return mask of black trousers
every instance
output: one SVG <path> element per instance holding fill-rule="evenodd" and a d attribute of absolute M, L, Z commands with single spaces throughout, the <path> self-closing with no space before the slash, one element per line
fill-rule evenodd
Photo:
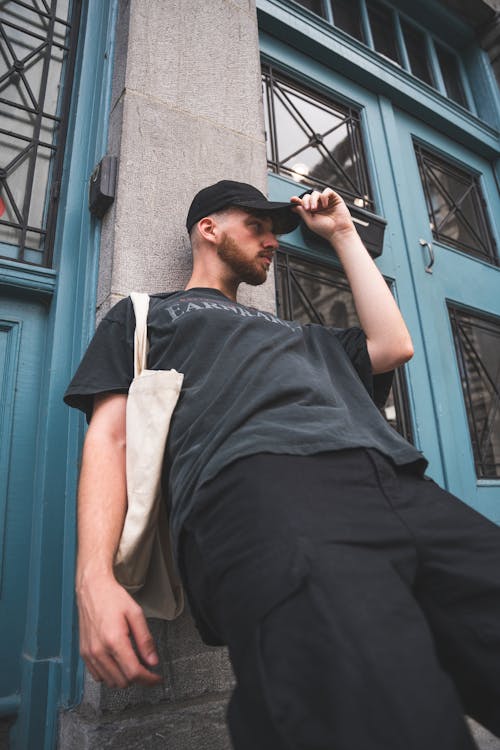
<path fill-rule="evenodd" d="M 236 461 L 199 490 L 197 510 L 187 522 L 181 544 L 181 571 L 198 628 L 207 643 L 227 643 L 237 682 L 227 712 L 234 748 L 241 750 L 466 750 L 475 747 L 463 715 L 468 714 L 500 736 L 500 528 L 420 474 L 415 467 L 400 468 L 374 450 L 355 449 L 306 457 L 260 454 Z"/>

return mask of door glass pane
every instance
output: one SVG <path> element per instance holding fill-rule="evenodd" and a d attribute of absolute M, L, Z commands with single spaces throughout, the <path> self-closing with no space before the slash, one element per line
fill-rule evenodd
<path fill-rule="evenodd" d="M 434 238 L 459 249 L 466 253 L 480 257 L 493 263 L 497 262 L 493 237 L 490 230 L 479 181 L 476 175 L 466 171 L 447 161 L 442 157 L 425 150 L 418 144 L 414 144 L 429 215 L 429 219 Z"/>
<path fill-rule="evenodd" d="M 397 48 L 393 14 L 391 9 L 373 0 L 367 3 L 367 7 L 375 50 L 391 60 L 399 63 L 399 56 Z"/>
<path fill-rule="evenodd" d="M 276 256 L 276 278 L 278 302 L 278 312 L 283 318 L 295 320 L 303 324 L 314 323 L 342 328 L 359 325 L 351 290 L 343 273 L 330 267 L 312 262 L 280 250 Z M 407 439 L 412 441 L 412 431 L 404 372 L 401 368 L 396 371 L 394 382 L 387 401 L 382 411 L 389 423 Z"/>
<path fill-rule="evenodd" d="M 53 0 L 49 3 L 11 1 L 2 3 L 0 45 L 0 256 L 37 264 L 49 265 L 57 196 L 56 184 L 60 177 L 70 89 L 69 85 L 76 44 L 77 25 L 81 2 L 66 0 Z"/>
<path fill-rule="evenodd" d="M 373 209 L 362 142 L 359 114 L 357 110 L 325 98 L 288 80 L 272 69 L 266 67 L 263 72 L 267 143 L 273 145 L 268 150 L 269 166 L 273 171 L 287 175 L 307 186 L 330 186 L 339 191 L 349 202 Z"/>
<path fill-rule="evenodd" d="M 333 15 L 334 25 L 346 32 L 360 41 L 364 41 L 362 29 L 360 9 L 358 0 L 331 0 L 331 4 Z"/>
<path fill-rule="evenodd" d="M 474 313 L 449 305 L 449 311 L 467 415 L 477 477 L 492 478 L 500 477 L 500 320 Z"/>
<path fill-rule="evenodd" d="M 419 29 L 405 21 L 401 20 L 401 25 L 412 74 L 429 85 L 433 85 L 430 69 L 428 62 L 426 41 L 424 35 Z"/>

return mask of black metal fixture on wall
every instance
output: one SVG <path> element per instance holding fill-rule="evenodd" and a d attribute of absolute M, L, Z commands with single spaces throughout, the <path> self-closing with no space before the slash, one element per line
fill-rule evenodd
<path fill-rule="evenodd" d="M 98 218 L 102 218 L 114 201 L 115 197 L 117 166 L 117 156 L 105 155 L 94 169 L 89 182 L 89 211 Z"/>

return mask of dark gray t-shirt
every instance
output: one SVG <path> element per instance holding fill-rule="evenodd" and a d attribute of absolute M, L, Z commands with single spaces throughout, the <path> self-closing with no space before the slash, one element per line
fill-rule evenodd
<path fill-rule="evenodd" d="M 304 326 L 231 301 L 217 290 L 199 288 L 151 297 L 148 321 L 148 369 L 175 369 L 184 374 L 184 383 L 172 421 L 166 449 L 165 480 L 170 500 L 170 524 L 175 543 L 183 523 L 193 506 L 196 488 L 216 475 L 225 466 L 240 457 L 262 452 L 303 455 L 355 447 L 371 447 L 379 450 L 399 465 L 419 461 L 422 471 L 426 463 L 421 453 L 399 435 L 383 418 L 372 398 L 378 376 L 372 376 L 365 336 L 361 328 L 337 329 L 312 324 Z M 118 303 L 102 321 L 65 395 L 66 403 L 84 410 L 90 418 L 94 394 L 106 392 L 126 393 L 133 378 L 133 338 L 135 322 L 131 300 L 127 298 Z"/>

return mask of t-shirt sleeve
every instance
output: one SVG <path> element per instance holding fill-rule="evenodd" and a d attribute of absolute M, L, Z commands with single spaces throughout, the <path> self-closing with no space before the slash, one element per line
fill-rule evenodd
<path fill-rule="evenodd" d="M 358 326 L 345 329 L 332 329 L 339 340 L 348 356 L 365 387 L 375 403 L 377 407 L 382 408 L 386 402 L 392 385 L 394 375 L 394 371 L 378 374 L 373 374 L 371 363 L 367 347 L 365 332 Z"/>
<path fill-rule="evenodd" d="M 94 396 L 103 393 L 127 393 L 133 378 L 133 342 L 135 326 L 135 319 L 130 298 L 126 298 L 115 305 L 99 324 L 79 366 L 64 395 L 66 405 L 83 410 L 89 422 L 92 414 Z"/>

